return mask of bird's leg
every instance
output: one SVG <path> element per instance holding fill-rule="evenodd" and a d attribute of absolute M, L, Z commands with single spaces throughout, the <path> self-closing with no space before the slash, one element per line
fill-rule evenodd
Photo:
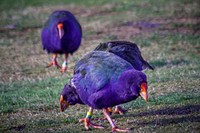
<path fill-rule="evenodd" d="M 67 52 L 65 55 L 65 59 L 62 65 L 61 72 L 63 73 L 67 70 L 68 64 L 68 58 L 69 54 Z"/>
<path fill-rule="evenodd" d="M 123 115 L 124 114 L 128 111 L 124 109 L 120 106 L 118 104 L 115 108 L 115 109 L 114 113 L 117 114 Z"/>
<path fill-rule="evenodd" d="M 112 107 L 108 107 L 110 108 L 107 108 L 108 114 L 111 116 L 113 112 L 113 111 Z M 99 118 L 103 120 L 108 119 L 105 117 L 105 114 L 103 118 Z"/>
<path fill-rule="evenodd" d="M 92 115 L 93 111 L 93 108 L 90 107 L 88 112 L 87 113 L 86 117 L 79 120 L 79 122 L 84 122 L 84 127 L 85 125 L 86 130 L 89 130 L 89 126 L 94 127 L 92 128 L 97 128 L 101 129 L 105 128 L 103 126 L 97 125 L 91 122 Z"/>
<path fill-rule="evenodd" d="M 47 67 L 56 66 L 57 68 L 61 68 L 60 67 L 57 62 L 57 54 L 53 54 L 53 56 L 52 60 L 47 66 Z"/>
<path fill-rule="evenodd" d="M 112 107 L 109 107 L 108 110 L 109 115 L 112 115 L 113 112 Z"/>
<path fill-rule="evenodd" d="M 119 132 L 129 132 L 129 129 L 122 129 L 117 127 L 111 118 L 109 114 L 109 113 L 108 109 L 103 109 L 103 112 L 105 116 L 109 122 L 112 128 L 112 132 L 116 131 Z"/>

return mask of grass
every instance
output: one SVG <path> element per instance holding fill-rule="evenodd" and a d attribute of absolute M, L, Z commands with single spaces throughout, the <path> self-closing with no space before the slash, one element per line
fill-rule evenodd
<path fill-rule="evenodd" d="M 160 0 L 153 0 L 149 1 L 143 0 L 127 0 L 123 1 L 119 0 L 104 0 L 98 1 L 86 0 L 82 1 L 78 0 L 70 1 L 64 0 L 50 1 L 52 0 L 34 1 L 22 0 L 18 1 L 10 0 L 2 0 L 0 3 L 0 57 L 1 61 L 0 70 L 0 132 L 70 132 L 110 132 L 110 126 L 106 120 L 99 121 L 102 116 L 102 112 L 95 110 L 94 115 L 94 123 L 98 123 L 105 126 L 105 130 L 92 129 L 88 131 L 85 130 L 83 124 L 78 122 L 78 119 L 85 117 L 87 106 L 79 105 L 73 106 L 61 114 L 59 110 L 59 96 L 63 87 L 73 75 L 71 71 L 63 75 L 55 68 L 46 69 L 45 67 L 50 60 L 50 55 L 47 55 L 42 49 L 40 36 L 42 27 L 51 12 L 57 9 L 67 9 L 74 13 L 82 25 L 83 31 L 83 37 L 82 44 L 78 51 L 70 58 L 69 70 L 72 71 L 75 63 L 86 53 L 92 50 L 97 46 L 99 42 L 111 40 L 128 40 L 137 43 L 142 53 L 143 57 L 155 67 L 155 71 L 147 70 L 144 71 L 148 78 L 149 93 L 150 97 L 147 105 L 140 97 L 137 100 L 121 105 L 129 110 L 127 114 L 121 116 L 114 114 L 113 117 L 119 127 L 127 127 L 131 129 L 131 132 L 199 132 L 200 128 L 200 93 L 199 89 L 200 77 L 200 38 L 199 21 L 200 11 L 198 5 L 198 0 L 189 1 L 185 0 L 170 1 Z M 63 57 L 59 57 L 60 65 Z"/>

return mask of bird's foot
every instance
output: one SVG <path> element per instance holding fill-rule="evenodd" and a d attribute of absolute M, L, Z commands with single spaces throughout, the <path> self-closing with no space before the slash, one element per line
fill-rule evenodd
<path fill-rule="evenodd" d="M 104 129 L 104 127 L 96 124 L 92 123 L 89 118 L 83 118 L 78 121 L 80 122 L 84 122 L 84 127 L 85 125 L 86 130 L 89 130 L 89 126 L 94 127 L 92 128 Z"/>
<path fill-rule="evenodd" d="M 62 74 L 66 72 L 67 71 L 67 67 L 62 67 L 60 71 Z"/>
<path fill-rule="evenodd" d="M 47 68 L 52 66 L 56 66 L 57 68 L 61 68 L 57 62 L 56 60 L 52 60 L 47 66 Z"/>
<path fill-rule="evenodd" d="M 62 67 L 60 71 L 62 72 L 60 73 L 65 73 L 68 67 L 68 62 L 66 61 L 64 61 L 62 65 Z"/>
<path fill-rule="evenodd" d="M 112 130 L 112 132 L 130 132 L 130 129 L 124 129 L 116 127 L 113 127 Z"/>
<path fill-rule="evenodd" d="M 116 106 L 115 111 L 113 113 L 122 115 L 126 113 L 128 111 L 124 109 L 120 106 Z"/>

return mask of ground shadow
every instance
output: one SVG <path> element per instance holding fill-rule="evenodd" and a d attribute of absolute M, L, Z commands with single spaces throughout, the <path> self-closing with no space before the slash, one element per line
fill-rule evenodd
<path fill-rule="evenodd" d="M 130 114 L 127 116 L 134 117 L 139 116 L 143 116 L 158 115 L 185 115 L 196 112 L 200 112 L 200 105 L 186 105 L 188 106 L 184 106 L 172 108 L 166 108 L 157 110 L 153 110 L 146 112 L 144 112 L 136 114 Z"/>
<path fill-rule="evenodd" d="M 173 116 L 175 117 L 164 118 L 158 119 L 160 118 L 156 117 L 150 121 L 138 122 L 131 122 L 128 124 L 132 124 L 141 126 L 152 125 L 165 126 L 171 124 L 175 124 L 182 123 L 186 121 L 195 122 L 200 122 L 200 116 L 197 115 L 197 116 L 191 114 L 200 114 L 200 105 L 186 105 L 188 106 L 184 106 L 172 108 L 167 108 L 156 110 L 152 110 L 147 112 L 143 112 L 135 114 L 128 114 L 123 117 L 134 117 L 151 116 L 166 115 Z M 119 117 L 121 116 L 115 116 L 115 118 Z M 179 116 L 178 115 L 182 117 L 176 117 L 174 116 Z"/>
<path fill-rule="evenodd" d="M 175 118 L 161 119 L 156 119 L 152 121 L 147 122 L 143 122 L 137 123 L 137 125 L 142 126 L 149 125 L 164 126 L 171 124 L 175 124 L 182 123 L 187 121 L 194 122 L 200 122 L 200 116 L 183 116 L 180 118 Z"/>

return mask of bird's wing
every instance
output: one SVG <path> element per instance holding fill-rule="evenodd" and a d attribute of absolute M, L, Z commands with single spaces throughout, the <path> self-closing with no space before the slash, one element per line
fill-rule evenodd
<path fill-rule="evenodd" d="M 140 71 L 145 69 L 148 68 L 153 70 L 153 68 L 148 62 L 144 60 L 138 47 L 137 44 L 131 42 L 125 41 L 113 41 L 109 42 L 101 43 L 93 50 L 98 51 L 108 51 L 115 54 L 132 64 L 132 65 L 135 69 Z"/>
<path fill-rule="evenodd" d="M 104 87 L 110 80 L 117 80 L 123 71 L 124 72 L 125 70 L 132 69 L 134 68 L 126 61 L 117 56 L 114 55 L 114 54 L 107 52 L 95 51 L 97 52 L 92 52 L 83 57 L 76 65 L 75 68 L 75 75 L 73 79 L 74 85 L 75 83 L 76 88 L 81 89 L 83 89 L 83 91 L 87 91 L 88 94 L 90 94 L 98 91 Z"/>

